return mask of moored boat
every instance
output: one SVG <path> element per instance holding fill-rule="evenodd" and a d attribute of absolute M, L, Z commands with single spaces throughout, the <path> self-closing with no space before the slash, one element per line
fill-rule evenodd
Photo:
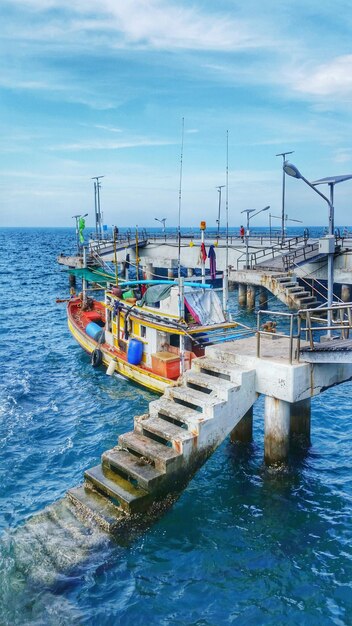
<path fill-rule="evenodd" d="M 231 338 L 231 332 L 239 324 L 226 320 L 218 296 L 209 286 L 183 283 L 180 291 L 180 285 L 173 281 L 132 281 L 122 288 L 118 287 L 110 287 L 105 290 L 105 298 L 102 302 L 83 296 L 71 299 L 68 303 L 68 326 L 75 339 L 91 356 L 92 366 L 104 365 L 109 373 L 120 375 L 157 393 L 163 393 L 167 385 L 175 385 L 183 372 L 190 368 L 193 359 L 203 355 L 206 345 Z"/>

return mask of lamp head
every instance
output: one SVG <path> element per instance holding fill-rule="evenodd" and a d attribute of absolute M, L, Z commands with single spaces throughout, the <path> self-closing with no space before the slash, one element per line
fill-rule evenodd
<path fill-rule="evenodd" d="M 285 173 L 290 176 L 299 179 L 303 178 L 297 167 L 293 164 L 286 161 L 285 160 L 283 167 Z"/>
<path fill-rule="evenodd" d="M 241 212 L 241 213 L 245 213 L 249 214 L 255 211 L 255 209 L 246 209 L 242 211 Z"/>
<path fill-rule="evenodd" d="M 266 206 L 266 207 L 261 210 L 263 211 L 268 211 L 266 210 L 270 209 L 270 205 Z"/>

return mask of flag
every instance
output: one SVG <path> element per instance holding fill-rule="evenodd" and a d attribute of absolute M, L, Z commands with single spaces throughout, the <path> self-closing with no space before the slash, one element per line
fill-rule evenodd
<path fill-rule="evenodd" d="M 84 242 L 84 236 L 83 231 L 85 227 L 85 220 L 82 216 L 79 220 L 79 239 L 81 244 L 85 243 Z"/>

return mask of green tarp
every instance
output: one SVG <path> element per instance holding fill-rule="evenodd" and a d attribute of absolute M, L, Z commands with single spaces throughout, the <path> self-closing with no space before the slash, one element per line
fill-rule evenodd
<path fill-rule="evenodd" d="M 108 283 L 115 283 L 116 279 L 114 275 L 107 274 L 106 272 L 102 272 L 91 270 L 87 268 L 83 268 L 81 269 L 69 269 L 69 273 L 93 283 L 93 282 L 105 285 Z"/>

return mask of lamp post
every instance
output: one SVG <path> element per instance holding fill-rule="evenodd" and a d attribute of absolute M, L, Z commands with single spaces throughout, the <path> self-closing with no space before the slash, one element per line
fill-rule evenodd
<path fill-rule="evenodd" d="M 168 218 L 164 218 L 160 219 L 155 217 L 154 219 L 162 224 L 163 228 L 163 233 L 165 233 L 165 227 L 166 219 Z"/>
<path fill-rule="evenodd" d="M 295 165 L 292 164 L 285 161 L 283 167 L 285 173 L 294 178 L 301 179 L 312 189 L 326 201 L 329 207 L 329 221 L 328 236 L 331 242 L 333 241 L 334 233 L 334 208 L 333 204 L 334 198 L 334 186 L 338 183 L 352 178 L 352 175 L 329 177 L 310 183 L 300 172 Z M 329 308 L 327 318 L 327 324 L 330 328 L 327 332 L 328 339 L 332 338 L 331 324 L 332 320 L 332 313 L 331 309 L 333 302 L 334 267 L 333 263 L 334 259 L 334 245 L 330 243 L 329 247 L 328 258 L 328 290 L 327 303 Z M 330 185 L 330 199 L 318 190 L 315 185 L 324 184 L 325 183 Z M 330 249 L 330 244 L 333 248 Z"/>
<path fill-rule="evenodd" d="M 91 177 L 94 181 L 94 192 L 95 210 L 96 232 L 96 238 L 101 241 L 103 237 L 103 216 L 101 211 L 100 198 L 100 194 L 101 184 L 100 179 L 104 177 L 104 175 L 100 176 Z"/>
<path fill-rule="evenodd" d="M 75 221 L 76 236 L 77 252 L 79 256 L 81 250 L 81 246 L 79 236 L 79 220 L 80 218 L 84 218 L 88 216 L 88 213 L 87 213 L 83 215 L 77 215 L 71 217 L 74 219 L 75 219 Z"/>
<path fill-rule="evenodd" d="M 218 191 L 219 196 L 218 213 L 218 219 L 216 220 L 217 224 L 217 239 L 219 239 L 220 227 L 220 223 L 221 205 L 221 197 L 222 193 L 221 190 L 226 186 L 224 185 L 220 185 L 216 187 Z"/>
<path fill-rule="evenodd" d="M 285 171 L 283 167 L 282 194 L 282 204 L 281 225 L 281 244 L 283 247 L 285 240 L 285 229 L 284 231 L 285 225 Z M 295 152 L 293 151 L 287 151 L 289 152 L 285 152 L 276 154 L 276 156 L 282 156 L 283 160 L 283 166 L 284 166 L 286 160 L 286 156 Z"/>
<path fill-rule="evenodd" d="M 249 223 L 250 219 L 251 219 L 260 213 L 266 211 L 270 208 L 270 204 L 262 209 L 256 212 L 255 213 L 255 209 L 247 209 L 240 212 L 242 213 L 246 213 L 247 220 L 246 237 L 246 269 L 249 269 L 249 234 L 250 236 Z M 254 213 L 253 215 L 251 214 Z"/>

